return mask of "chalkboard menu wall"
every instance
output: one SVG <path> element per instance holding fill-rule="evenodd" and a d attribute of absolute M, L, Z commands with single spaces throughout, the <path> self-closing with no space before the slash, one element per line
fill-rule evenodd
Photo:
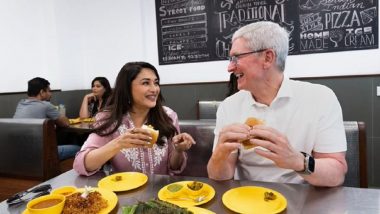
<path fill-rule="evenodd" d="M 231 43 L 232 34 L 239 28 L 250 23 L 264 20 L 276 22 L 288 30 L 290 38 L 289 45 L 289 55 L 368 49 L 378 48 L 378 0 L 156 0 L 156 12 L 159 61 L 159 65 L 182 63 L 223 60 L 227 58 Z"/>

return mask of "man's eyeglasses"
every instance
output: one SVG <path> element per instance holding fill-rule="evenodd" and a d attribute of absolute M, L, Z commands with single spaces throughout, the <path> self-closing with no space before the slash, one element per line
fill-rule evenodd
<path fill-rule="evenodd" d="M 262 49 L 254 51 L 243 53 L 238 54 L 228 57 L 228 60 L 234 64 L 235 66 L 238 62 L 238 59 L 244 56 L 255 53 L 261 52 L 266 50 L 268 49 Z"/>

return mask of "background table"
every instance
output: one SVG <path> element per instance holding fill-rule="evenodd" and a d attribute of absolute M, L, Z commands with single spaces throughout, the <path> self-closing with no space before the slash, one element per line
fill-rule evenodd
<path fill-rule="evenodd" d="M 304 184 L 289 184 L 231 180 L 220 182 L 201 177 L 187 177 L 160 175 L 150 175 L 147 184 L 134 190 L 116 193 L 119 199 L 119 201 L 112 213 L 121 213 L 121 206 L 131 204 L 135 204 L 139 201 L 145 201 L 156 197 L 159 190 L 164 186 L 171 183 L 184 180 L 195 180 L 207 183 L 215 189 L 216 193 L 215 197 L 210 201 L 200 206 L 213 211 L 218 214 L 231 213 L 222 203 L 222 197 L 225 192 L 232 188 L 243 186 L 260 186 L 273 189 L 281 193 L 286 197 L 288 204 L 287 209 L 282 213 L 309 213 L 307 214 L 320 213 L 327 214 L 331 213 L 335 214 L 346 213 L 363 213 L 367 214 L 376 213 L 380 213 L 380 190 L 376 189 L 366 189 L 343 187 L 326 188 L 316 187 Z M 45 182 L 50 184 L 55 188 L 66 185 L 73 185 L 79 187 L 84 187 L 85 185 L 96 186 L 98 181 L 106 175 L 102 171 L 90 177 L 79 176 L 73 169 L 59 176 Z M 0 205 L 0 214 L 11 213 L 21 213 L 25 209 L 25 205 L 9 208 L 4 200 Z"/>

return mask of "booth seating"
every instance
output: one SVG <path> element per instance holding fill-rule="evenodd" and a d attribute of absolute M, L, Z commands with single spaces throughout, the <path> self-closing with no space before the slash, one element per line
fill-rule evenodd
<path fill-rule="evenodd" d="M 10 183 L 1 183 L 1 178 L 14 179 L 22 179 L 33 180 L 41 182 L 51 178 L 67 170 L 72 168 L 72 159 L 66 160 L 60 163 L 58 156 L 55 126 L 53 121 L 46 119 L 0 119 L 0 190 L 4 189 L 3 184 L 8 188 L 12 186 Z M 207 177 L 207 164 L 212 152 L 214 136 L 215 120 L 180 120 L 180 126 L 181 132 L 187 132 L 193 137 L 197 144 L 192 147 L 188 152 L 188 163 L 182 175 L 203 177 Z M 346 157 L 348 164 L 348 171 L 344 185 L 355 187 L 368 187 L 367 175 L 366 144 L 365 126 L 363 122 L 351 121 L 344 121 L 348 147 Z M 19 186 L 18 183 L 13 186 Z"/>
<path fill-rule="evenodd" d="M 222 101 L 217 101 L 213 100 L 215 101 L 198 101 L 197 115 L 197 119 L 202 119 L 200 120 L 207 119 L 216 119 L 216 113 L 219 106 Z"/>
<path fill-rule="evenodd" d="M 188 157 L 187 167 L 185 169 L 182 173 L 182 175 L 194 176 L 201 177 L 208 177 L 207 170 L 207 163 L 211 155 L 214 137 L 215 120 L 180 120 L 179 124 L 181 132 L 185 132 L 191 135 L 196 142 L 196 145 L 193 145 L 187 153 Z"/>
<path fill-rule="evenodd" d="M 73 159 L 68 159 L 63 161 L 59 161 L 55 126 L 54 121 L 47 119 L 24 119 L 0 118 L 0 180 L 3 181 L 0 185 L 0 189 L 4 192 L 6 188 L 10 195 L 29 187 L 23 186 L 24 183 L 28 183 L 32 186 L 56 176 L 72 168 Z"/>
<path fill-rule="evenodd" d="M 50 178 L 54 177 L 60 173 L 56 135 L 55 126 L 53 121 L 48 119 L 15 119 L 0 119 L 0 150 L 3 154 L 0 157 L 0 174 L 7 176 L 26 178 L 34 179 L 44 181 Z"/>
<path fill-rule="evenodd" d="M 368 188 L 367 163 L 366 133 L 365 123 L 356 121 L 344 121 L 345 130 L 346 134 L 347 142 L 347 147 L 346 158 L 348 167 L 348 171 L 345 179 L 344 186 L 355 187 Z"/>
<path fill-rule="evenodd" d="M 207 177 L 207 164 L 212 152 L 214 136 L 215 120 L 182 120 L 180 123 L 180 128 L 181 132 L 186 132 L 193 137 L 197 144 L 191 147 L 191 148 L 188 152 L 188 161 L 185 169 L 181 175 Z M 348 165 L 348 171 L 346 175 L 344 186 L 368 188 L 367 173 L 366 139 L 364 122 L 350 121 L 344 121 L 347 140 L 347 147 L 346 158 Z"/>

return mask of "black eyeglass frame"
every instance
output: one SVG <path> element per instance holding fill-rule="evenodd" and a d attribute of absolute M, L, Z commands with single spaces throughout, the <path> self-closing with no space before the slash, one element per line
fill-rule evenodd
<path fill-rule="evenodd" d="M 255 53 L 263 52 L 264 51 L 268 49 L 266 48 L 264 49 L 262 49 L 254 51 L 247 52 L 238 54 L 231 56 L 228 57 L 229 62 L 231 63 L 231 62 L 235 65 L 237 64 L 239 59 L 244 56 L 247 55 Z"/>

